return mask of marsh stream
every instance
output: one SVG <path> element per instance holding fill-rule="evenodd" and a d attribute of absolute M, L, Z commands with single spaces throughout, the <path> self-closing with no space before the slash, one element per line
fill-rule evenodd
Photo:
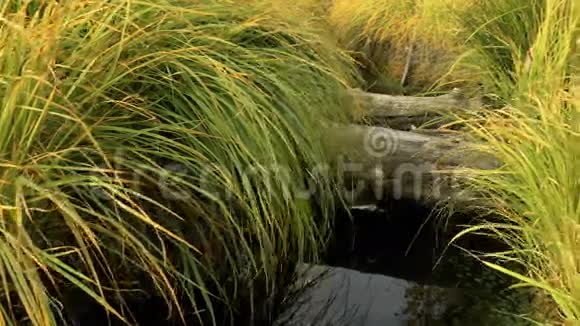
<path fill-rule="evenodd" d="M 300 266 L 301 274 L 296 286 L 306 289 L 293 304 L 282 313 L 274 324 L 278 326 L 320 326 L 335 326 L 462 325 L 529 325 L 524 320 L 507 314 L 525 314 L 530 299 L 526 292 L 516 292 L 506 289 L 510 284 L 508 279 L 483 267 L 479 261 L 464 250 L 490 252 L 501 250 L 503 245 L 487 238 L 470 236 L 458 242 L 459 247 L 446 245 L 459 228 L 456 222 L 467 223 L 469 219 L 463 216 L 444 219 L 433 216 L 431 208 L 418 205 L 414 202 L 398 201 L 382 207 L 363 207 L 341 212 L 337 216 L 333 240 L 322 265 L 304 264 Z M 103 315 L 94 313 L 95 305 L 79 296 L 64 305 L 74 314 L 69 318 L 74 326 L 95 326 L 108 325 Z M 177 325 L 163 319 L 162 301 L 149 300 L 137 304 L 134 313 L 138 315 L 139 325 Z"/>
<path fill-rule="evenodd" d="M 433 325 L 526 325 L 531 324 L 516 315 L 525 315 L 531 298 L 528 292 L 507 290 L 511 280 L 483 266 L 473 254 L 479 252 L 495 252 L 503 249 L 503 244 L 483 236 L 468 236 L 457 242 L 458 246 L 448 246 L 449 241 L 458 231 L 460 226 L 455 224 L 453 218 L 462 223 L 469 222 L 465 216 L 457 216 L 446 219 L 434 217 L 430 208 L 420 206 L 412 202 L 396 202 L 382 209 L 375 207 L 356 208 L 350 211 L 352 219 L 347 214 L 338 217 L 334 244 L 331 248 L 326 263 L 332 266 L 303 266 L 307 271 L 304 282 L 317 278 L 311 290 L 305 294 L 301 307 L 293 314 L 291 325 L 358 325 L 362 326 Z"/>

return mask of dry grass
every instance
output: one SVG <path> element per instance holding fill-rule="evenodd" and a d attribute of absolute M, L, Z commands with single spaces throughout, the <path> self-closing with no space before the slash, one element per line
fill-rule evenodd
<path fill-rule="evenodd" d="M 505 165 L 498 171 L 479 171 L 473 183 L 496 204 L 495 211 L 503 220 L 499 223 L 484 223 L 465 231 L 472 232 L 485 230 L 507 242 L 512 250 L 493 257 L 513 265 L 487 264 L 491 267 L 513 276 L 521 285 L 539 288 L 554 303 L 537 307 L 539 316 L 546 317 L 544 310 L 556 306 L 558 315 L 552 322 L 576 324 L 580 318 L 580 191 L 580 119 L 578 85 L 578 29 L 580 17 L 577 2 L 564 0 L 510 0 L 482 2 L 474 12 L 464 18 L 467 31 L 472 31 L 469 45 L 477 49 L 473 62 L 482 71 L 481 80 L 488 91 L 496 95 L 503 108 L 476 121 L 468 121 L 475 136 L 485 142 L 483 149 L 497 156 Z M 520 264 L 523 273 L 505 267 Z"/>
<path fill-rule="evenodd" d="M 242 7 L 232 1 L 134 0 L 0 1 L 0 303 L 0 324 L 56 325 L 59 321 L 59 306 L 71 286 L 85 293 L 113 315 L 131 324 L 131 316 L 122 303 L 132 293 L 145 292 L 161 296 L 173 308 L 173 318 L 213 324 L 232 321 L 240 308 L 250 312 L 246 318 L 269 318 L 268 306 L 258 305 L 259 300 L 271 299 L 288 280 L 297 261 L 316 259 L 325 241 L 335 204 L 331 180 L 307 174 L 310 167 L 324 161 L 319 120 L 341 119 L 342 92 L 350 69 L 339 50 L 322 40 L 304 17 L 299 25 L 270 10 L 260 1 Z M 298 198 L 297 194 L 310 181 L 319 185 L 316 201 Z M 311 208 L 313 201 L 321 209 L 315 214 Z"/>
<path fill-rule="evenodd" d="M 448 88 L 472 80 L 470 74 L 453 67 L 464 50 L 463 41 L 460 37 L 460 24 L 457 17 L 470 8 L 471 2 L 450 0 L 397 1 L 387 0 L 335 0 L 331 6 L 328 19 L 331 27 L 343 45 L 349 50 L 354 51 L 364 67 L 363 71 L 370 88 L 381 91 L 394 92 L 403 92 L 401 81 L 406 74 L 407 92 L 415 93 L 428 91 L 438 87 Z M 370 87 L 375 82 L 375 87 Z"/>

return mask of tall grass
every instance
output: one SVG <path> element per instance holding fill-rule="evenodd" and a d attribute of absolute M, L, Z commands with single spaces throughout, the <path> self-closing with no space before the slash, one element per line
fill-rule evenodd
<path fill-rule="evenodd" d="M 506 1 L 480 1 L 474 11 L 463 16 L 470 46 L 476 49 L 475 66 L 483 72 L 481 78 L 488 92 L 496 94 L 503 109 L 485 115 L 484 120 L 470 121 L 475 136 L 486 141 L 483 149 L 496 155 L 505 165 L 498 171 L 479 171 L 474 183 L 495 205 L 495 211 L 502 219 L 498 222 L 486 222 L 465 231 L 472 232 L 486 230 L 510 244 L 511 251 L 495 255 L 506 265 L 488 263 L 489 266 L 513 276 L 525 286 L 535 287 L 542 291 L 554 304 L 537 303 L 538 316 L 556 323 L 567 322 L 571 325 L 577 323 L 580 318 L 580 127 L 578 81 L 578 20 L 578 2 L 565 0 L 537 0 L 531 1 L 510 0 Z M 515 264 L 523 268 L 514 268 Z"/>
<path fill-rule="evenodd" d="M 251 312 L 251 318 L 264 318 L 268 305 L 254 306 L 257 297 L 269 298 L 279 283 L 275 272 L 300 260 L 315 260 L 327 234 L 334 203 L 331 180 L 307 172 L 323 160 L 320 120 L 341 120 L 341 94 L 350 71 L 341 54 L 306 23 L 283 19 L 258 0 L 240 7 L 235 1 L 139 0 L 111 0 L 39 1 L 5 0 L 0 2 L 0 275 L 1 299 L 0 324 L 55 325 L 60 318 L 59 305 L 71 287 L 86 292 L 112 315 L 132 324 L 132 317 L 122 302 L 135 290 L 158 294 L 172 307 L 174 316 L 191 322 L 232 323 L 242 301 Z M 311 182 L 317 185 L 315 197 L 302 199 L 295 194 Z M 319 213 L 314 215 L 310 203 L 316 201 Z M 215 310 L 218 305 L 227 307 L 223 312 Z M 276 176 L 267 172 L 282 171 Z"/>
<path fill-rule="evenodd" d="M 457 69 L 450 73 L 458 57 L 464 50 L 459 37 L 461 26 L 455 17 L 470 8 L 472 1 L 440 0 L 407 0 L 403 1 L 383 0 L 334 0 L 330 8 L 328 21 L 338 38 L 346 49 L 354 51 L 364 68 L 363 73 L 371 90 L 394 93 L 398 92 L 415 93 L 426 92 L 439 86 L 448 87 L 458 84 L 459 79 L 470 80 L 469 76 Z"/>

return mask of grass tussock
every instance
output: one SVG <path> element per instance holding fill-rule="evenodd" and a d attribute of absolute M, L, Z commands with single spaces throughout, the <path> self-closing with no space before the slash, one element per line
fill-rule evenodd
<path fill-rule="evenodd" d="M 454 68 L 457 59 L 464 50 L 461 35 L 461 25 L 456 18 L 464 12 L 470 10 L 473 1 L 438 0 L 404 1 L 380 0 L 357 0 L 353 1 L 335 0 L 330 8 L 328 20 L 331 27 L 344 47 L 357 53 L 357 57 L 363 67 L 363 75 L 368 83 L 367 87 L 375 91 L 394 93 L 416 93 L 428 91 L 438 86 L 446 88 L 469 81 L 472 75 Z"/>
<path fill-rule="evenodd" d="M 487 264 L 491 267 L 513 276 L 523 285 L 538 288 L 550 303 L 540 300 L 536 303 L 537 315 L 531 317 L 551 322 L 575 324 L 580 318 L 580 150 L 580 120 L 578 84 L 578 27 L 579 19 L 577 2 L 564 0 L 538 0 L 530 1 L 511 0 L 507 1 L 481 1 L 471 14 L 464 16 L 470 46 L 476 49 L 473 66 L 482 71 L 482 81 L 488 92 L 495 94 L 503 108 L 492 113 L 487 113 L 483 120 L 469 121 L 475 136 L 485 141 L 483 149 L 496 155 L 505 165 L 498 171 L 479 171 L 474 183 L 495 205 L 495 211 L 502 221 L 475 226 L 465 232 L 487 231 L 508 243 L 513 250 L 493 256 L 506 264 Z"/>
<path fill-rule="evenodd" d="M 0 324 L 54 325 L 68 313 L 59 310 L 69 288 L 81 289 L 114 316 L 131 324 L 133 319 L 123 303 L 128 295 L 140 291 L 158 294 L 173 309 L 172 316 L 186 322 L 231 323 L 238 310 L 247 309 L 253 319 L 268 318 L 268 304 L 256 306 L 258 298 L 270 298 L 284 278 L 277 271 L 289 271 L 297 260 L 315 260 L 327 234 L 334 198 L 331 180 L 308 174 L 309 168 L 323 161 L 320 120 L 341 120 L 342 91 L 350 69 L 339 51 L 323 41 L 309 24 L 285 20 L 257 0 L 243 7 L 229 1 L 139 0 L 18 1 L 0 1 L 0 243 Z M 296 194 L 310 184 L 317 184 L 313 198 L 301 198 Z M 318 214 L 313 214 L 310 202 L 317 202 Z"/>

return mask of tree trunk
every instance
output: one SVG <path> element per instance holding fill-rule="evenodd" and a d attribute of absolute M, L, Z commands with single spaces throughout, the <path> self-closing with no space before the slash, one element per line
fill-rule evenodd
<path fill-rule="evenodd" d="M 435 97 L 395 96 L 383 94 L 370 93 L 358 90 L 352 90 L 353 99 L 358 102 L 361 112 L 357 115 L 368 118 L 382 118 L 405 117 L 456 112 L 474 110 L 479 110 L 482 106 L 482 101 L 478 98 L 468 98 L 460 89 L 455 89 L 447 94 Z"/>
<path fill-rule="evenodd" d="M 345 197 L 352 205 L 373 204 L 388 198 L 410 198 L 431 203 L 449 199 L 462 203 L 478 201 L 478 198 L 464 187 L 464 181 L 469 168 L 490 169 L 496 168 L 500 165 L 492 156 L 477 152 L 469 147 L 464 140 L 454 136 L 428 135 L 385 128 L 354 125 L 330 127 L 328 131 L 326 146 L 339 172 Z"/>

